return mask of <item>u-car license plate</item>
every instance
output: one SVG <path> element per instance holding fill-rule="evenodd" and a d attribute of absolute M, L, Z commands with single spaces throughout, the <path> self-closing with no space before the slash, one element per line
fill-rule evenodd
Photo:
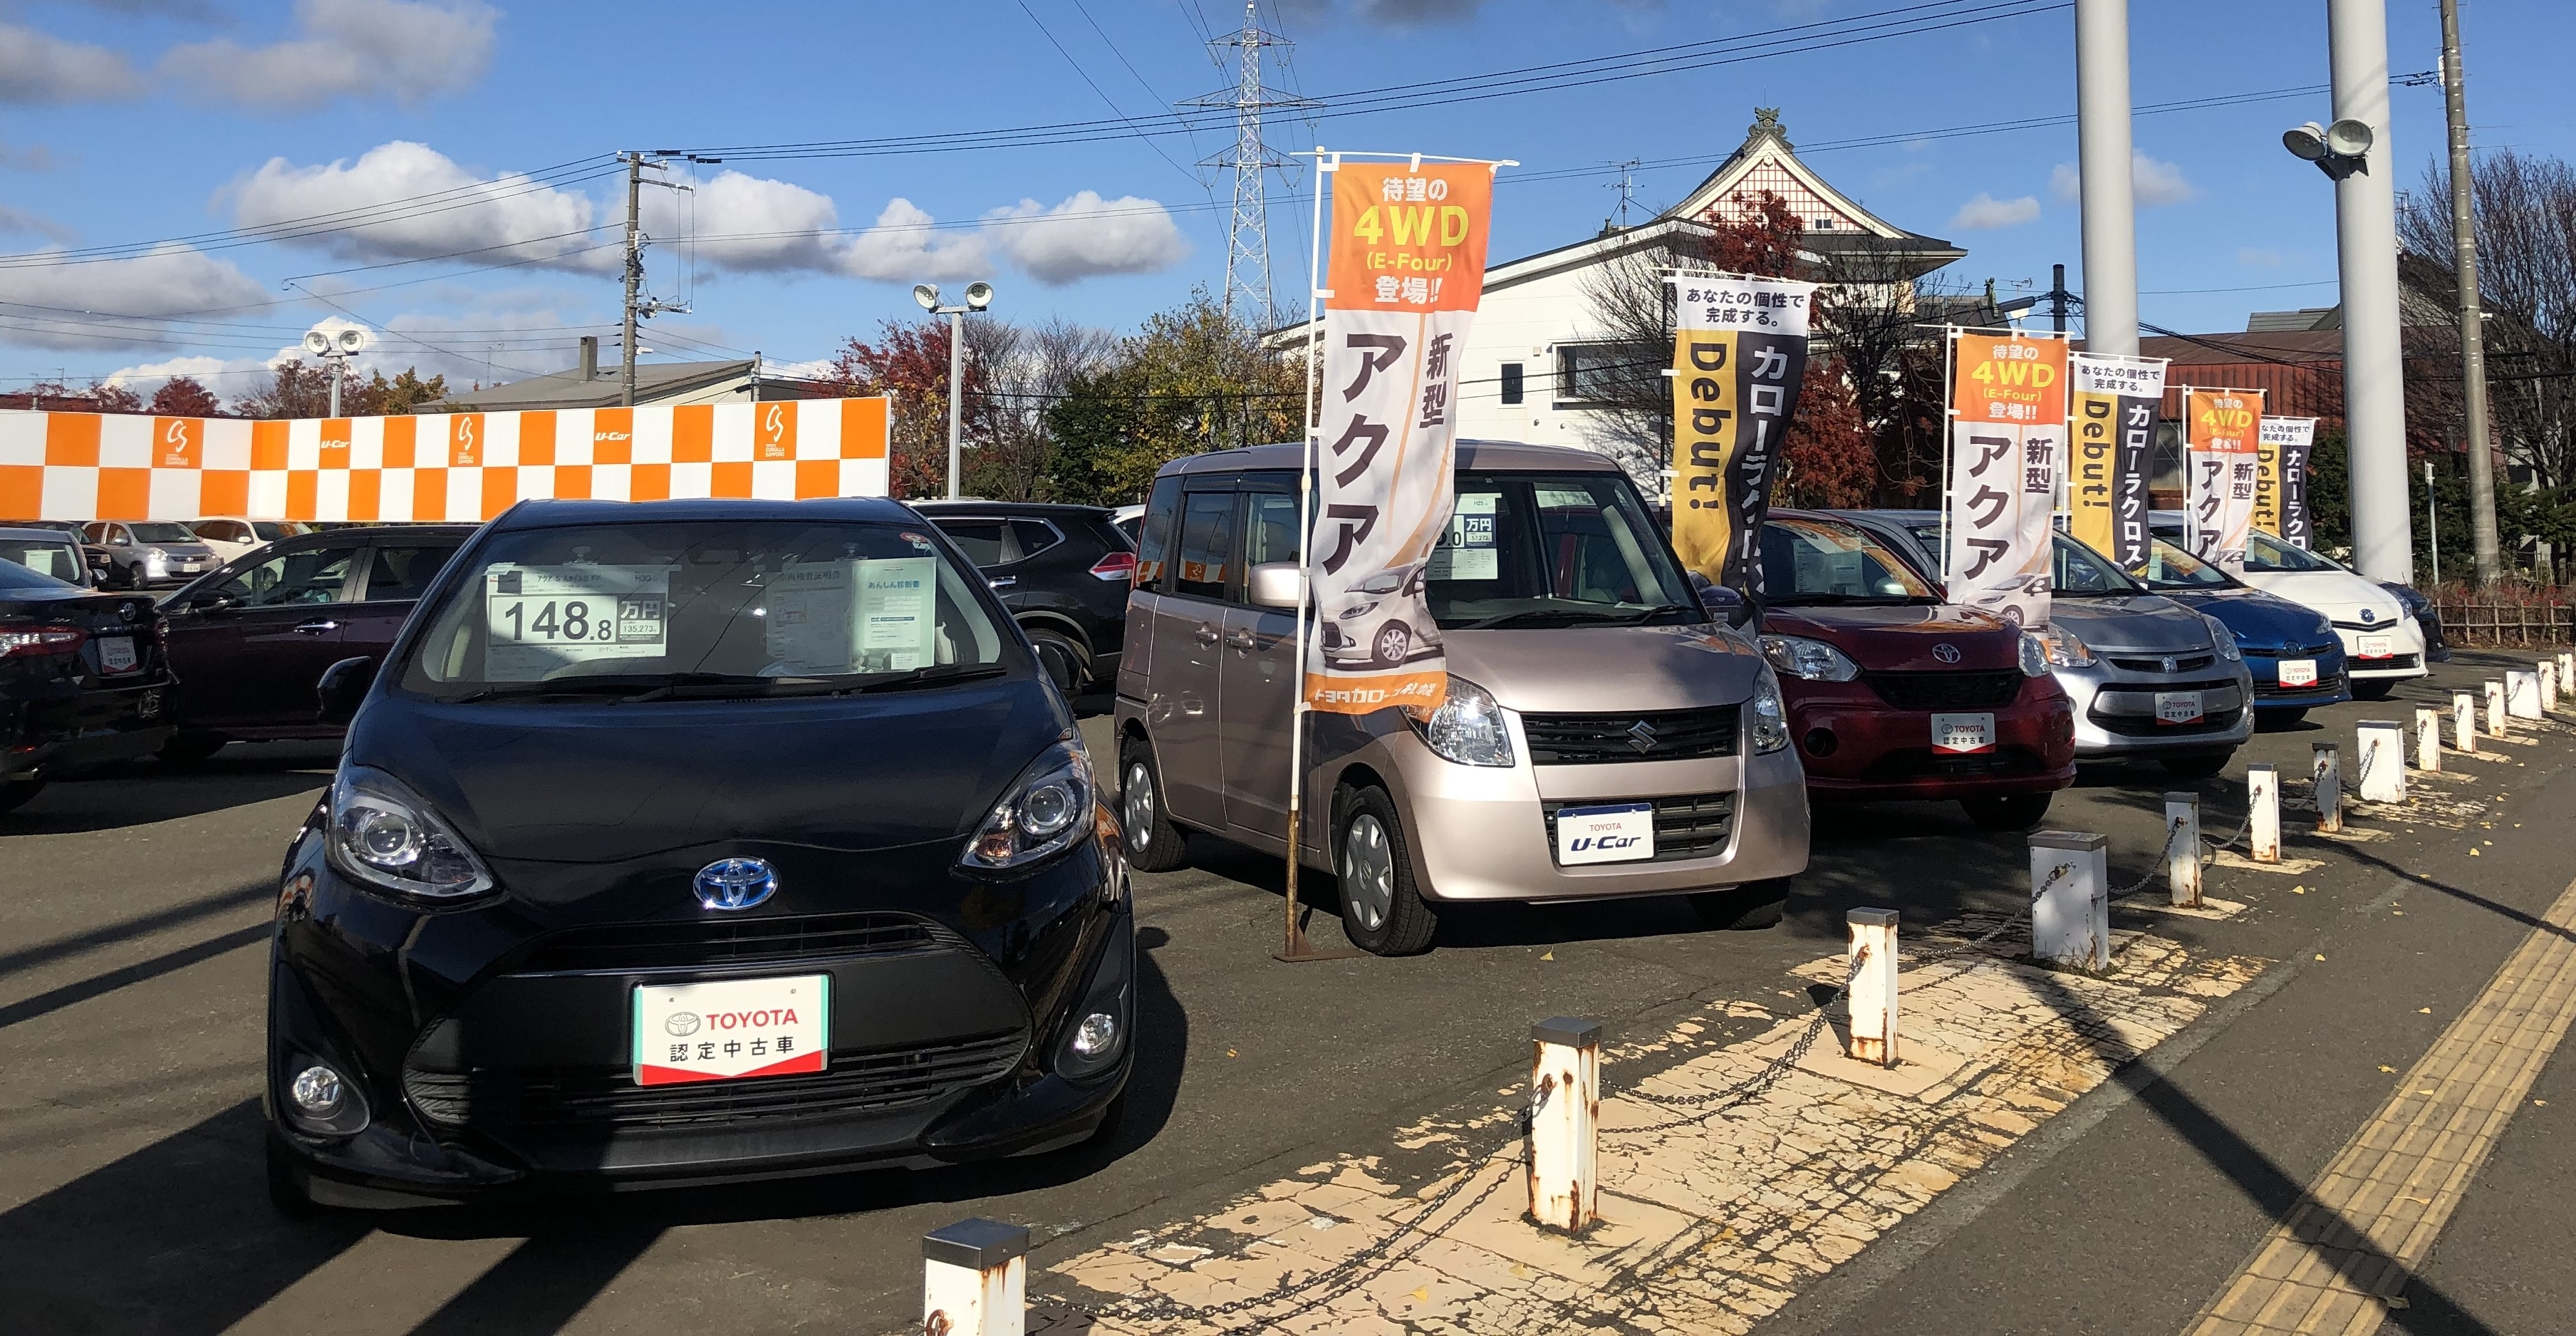
<path fill-rule="evenodd" d="M 119 674 L 134 671 L 139 665 L 135 642 L 131 636 L 102 637 L 98 640 L 100 663 L 102 673 Z"/>
<path fill-rule="evenodd" d="M 2301 687 L 2314 685 L 2318 679 L 2315 660 L 2281 660 L 2278 665 L 2277 682 L 2281 687 Z"/>
<path fill-rule="evenodd" d="M 1935 713 L 1931 715 L 1930 728 L 1932 748 L 1936 754 L 1951 755 L 1990 753 L 1994 750 L 1996 738 L 1995 718 L 1993 713 Z"/>
<path fill-rule="evenodd" d="M 2155 707 L 2157 722 L 2168 725 L 2184 725 L 2199 722 L 2205 718 L 2204 693 L 2197 691 L 2155 693 Z"/>
<path fill-rule="evenodd" d="M 2356 637 L 2355 657 L 2366 659 L 2384 659 L 2394 657 L 2394 638 L 2386 635 L 2364 635 Z"/>
<path fill-rule="evenodd" d="M 823 1072 L 829 1049 L 829 974 L 636 987 L 633 994 L 633 1075 L 640 1086 Z"/>
<path fill-rule="evenodd" d="M 1654 856 L 1654 812 L 1651 804 L 1637 803 L 1560 809 L 1556 814 L 1557 861 L 1561 866 L 1650 859 Z"/>

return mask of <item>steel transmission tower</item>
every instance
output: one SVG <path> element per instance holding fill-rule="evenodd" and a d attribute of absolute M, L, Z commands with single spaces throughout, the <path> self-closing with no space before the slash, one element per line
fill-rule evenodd
<path fill-rule="evenodd" d="M 1298 109 L 1316 106 L 1314 101 L 1266 88 L 1263 79 L 1264 48 L 1292 48 L 1293 43 L 1260 27 L 1256 0 L 1246 0 L 1243 28 L 1238 32 L 1209 42 L 1211 53 L 1222 68 L 1231 57 L 1240 63 L 1235 87 L 1182 102 L 1183 109 L 1235 111 L 1237 133 L 1233 147 L 1201 161 L 1201 166 L 1231 168 L 1234 178 L 1223 303 L 1232 316 L 1255 329 L 1270 329 L 1276 324 L 1267 235 L 1265 186 L 1268 172 L 1285 165 L 1285 160 L 1271 151 L 1263 139 L 1263 111 L 1272 108 Z"/>

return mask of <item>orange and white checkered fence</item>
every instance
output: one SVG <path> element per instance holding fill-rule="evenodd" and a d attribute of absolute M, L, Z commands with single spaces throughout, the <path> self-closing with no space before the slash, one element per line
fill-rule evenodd
<path fill-rule="evenodd" d="M 890 400 L 879 397 L 730 404 L 257 421 L 60 412 L 0 411 L 0 519 L 184 519 L 217 515 L 320 521 L 481 521 L 524 499 L 814 498 L 889 494 Z"/>

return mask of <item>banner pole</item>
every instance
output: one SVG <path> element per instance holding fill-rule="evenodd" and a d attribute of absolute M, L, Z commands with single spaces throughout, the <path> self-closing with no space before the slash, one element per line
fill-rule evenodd
<path fill-rule="evenodd" d="M 1950 532 L 1952 462 L 1952 442 L 1955 436 L 1955 361 L 1957 341 L 1962 330 L 1954 325 L 1945 328 L 1944 372 L 1942 385 L 1945 407 L 1941 430 L 1941 465 L 1940 492 L 1943 521 L 1942 530 L 1941 573 L 1944 599 L 1950 599 L 1952 536 Z"/>

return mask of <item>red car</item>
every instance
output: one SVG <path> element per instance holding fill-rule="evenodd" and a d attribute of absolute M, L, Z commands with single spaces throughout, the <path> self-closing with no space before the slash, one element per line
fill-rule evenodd
<path fill-rule="evenodd" d="M 1996 830 L 2029 829 L 2045 815 L 2054 791 L 2074 782 L 2075 752 L 2072 705 L 2054 679 L 2039 643 L 1993 615 L 1949 604 L 1902 560 L 1861 528 L 1822 515 L 1780 510 L 1764 528 L 1762 548 L 1763 651 L 1778 674 L 1813 800 L 1957 799 L 1977 825 Z"/>

